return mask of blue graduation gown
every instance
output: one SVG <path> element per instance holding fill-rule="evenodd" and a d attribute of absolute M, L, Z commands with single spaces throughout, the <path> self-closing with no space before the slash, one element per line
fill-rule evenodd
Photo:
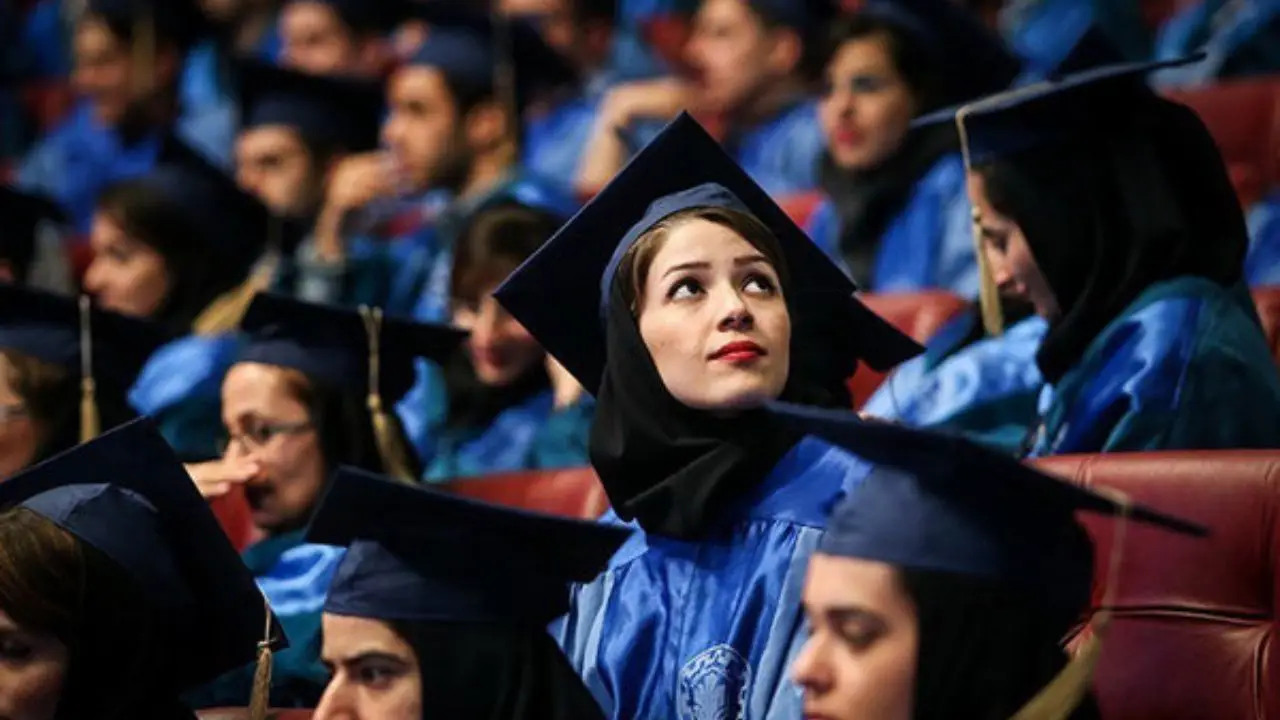
<path fill-rule="evenodd" d="M 1000 17 L 1003 34 L 1010 47 L 1024 62 L 1022 80 L 1038 80 L 1052 74 L 1068 57 L 1078 42 L 1091 27 L 1098 26 L 1125 57 L 1140 58 L 1149 56 L 1149 38 L 1138 3 L 1134 0 L 1016 0 L 1007 5 Z"/>
<path fill-rule="evenodd" d="M 1245 277 L 1250 287 L 1276 286 L 1280 284 L 1280 190 L 1273 190 L 1271 194 L 1255 205 L 1248 214 L 1250 245 L 1245 264 Z"/>
<path fill-rule="evenodd" d="M 1006 329 L 1004 335 L 982 339 L 957 350 L 956 345 L 979 319 L 975 311 L 963 314 L 943 328 L 927 345 L 925 353 L 900 365 L 860 410 L 870 415 L 916 427 L 942 428 L 963 433 L 975 440 L 1011 453 L 1018 450 L 1028 430 L 1037 419 L 1037 399 L 1044 381 L 1035 362 L 1035 355 L 1047 330 L 1047 322 L 1036 316 L 1027 318 Z"/>
<path fill-rule="evenodd" d="M 162 434 L 182 459 L 189 461 L 207 460 L 219 456 L 218 440 L 223 434 L 220 406 L 222 382 L 228 369 L 235 362 L 239 349 L 239 342 L 235 335 L 223 334 L 214 336 L 189 335 L 170 342 L 155 352 L 143 368 L 129 394 L 129 403 L 139 412 L 155 420 Z"/>
<path fill-rule="evenodd" d="M 1171 68 L 1155 74 L 1153 81 L 1162 88 L 1191 88 L 1204 86 L 1226 77 L 1263 75 L 1280 71 L 1280 0 L 1249 0 L 1242 2 L 1219 0 L 1204 0 L 1186 7 L 1171 17 L 1159 31 L 1156 42 L 1155 53 L 1157 59 L 1164 60 L 1182 57 L 1198 50 L 1205 50 L 1208 56 L 1204 61 L 1179 68 Z"/>
<path fill-rule="evenodd" d="M 97 198 L 102 189 L 113 181 L 143 174 L 154 164 L 160 146 L 160 133 L 156 132 L 129 146 L 124 145 L 115 129 L 103 126 L 98 122 L 89 103 L 81 101 L 71 114 L 28 153 L 18 171 L 18 185 L 22 188 L 41 192 L 58 200 L 68 213 L 75 233 L 88 233 Z M 230 167 L 235 128 L 235 109 L 229 103 L 183 115 L 174 126 L 175 135 L 223 167 Z"/>
<path fill-rule="evenodd" d="M 948 154 L 939 160 L 915 185 L 904 207 L 887 226 L 880 242 L 869 290 L 876 292 L 915 292 L 927 289 L 943 289 L 968 298 L 977 297 L 979 282 L 963 163 L 959 154 Z M 831 199 L 824 199 L 809 219 L 807 231 L 812 239 L 843 266 L 840 256 L 840 219 Z"/>
<path fill-rule="evenodd" d="M 750 128 L 742 128 L 730 133 L 724 141 L 724 145 L 744 170 L 771 195 L 778 197 L 812 191 L 818 187 L 818 164 L 826 143 L 818 121 L 816 101 L 804 100 L 786 108 L 767 121 Z"/>
<path fill-rule="evenodd" d="M 1280 377 L 1244 284 L 1228 290 L 1202 278 L 1183 277 L 1156 284 L 1143 293 L 1091 343 L 1081 360 L 1056 383 L 1043 389 L 1039 403 L 1041 420 L 1030 455 L 1185 449 L 1280 448 Z"/>
<path fill-rule="evenodd" d="M 609 718 L 621 720 L 746 718 L 764 720 L 800 717 L 801 696 L 787 672 L 808 634 L 800 604 L 807 561 L 822 536 L 831 504 L 871 473 L 874 467 L 816 438 L 805 438 L 780 460 L 768 477 L 730 515 L 729 522 L 709 539 L 694 543 L 637 533 L 615 555 L 605 572 L 591 583 L 573 588 L 570 613 L 551 630 Z M 604 521 L 619 522 L 611 513 Z"/>

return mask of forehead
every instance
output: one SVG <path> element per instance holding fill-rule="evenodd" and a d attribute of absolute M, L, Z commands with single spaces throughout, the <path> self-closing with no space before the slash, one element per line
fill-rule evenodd
<path fill-rule="evenodd" d="M 419 65 L 407 65 L 396 71 L 392 76 L 387 86 L 388 101 L 393 102 L 426 102 L 441 103 L 452 100 L 442 71 L 434 67 Z"/>
<path fill-rule="evenodd" d="M 498 10 L 505 15 L 550 15 L 568 12 L 570 0 L 498 0 Z"/>
<path fill-rule="evenodd" d="M 736 231 L 724 225 L 703 219 L 691 219 L 677 223 L 671 228 L 660 248 L 653 257 L 652 270 L 660 273 L 662 268 L 690 262 L 729 262 L 745 255 L 761 255 L 760 251 Z"/>
<path fill-rule="evenodd" d="M 120 45 L 119 41 L 100 18 L 89 16 L 79 22 L 76 26 L 74 34 L 74 43 L 77 49 L 84 51 L 105 51 L 118 49 Z"/>
<path fill-rule="evenodd" d="M 285 370 L 276 366 L 251 362 L 240 362 L 232 366 L 225 377 L 222 388 L 222 399 L 224 414 L 234 416 L 250 410 L 277 407 L 288 403 L 299 404 L 289 391 Z"/>
<path fill-rule="evenodd" d="M 293 127 L 286 125 L 261 125 L 242 131 L 237 138 L 237 148 L 242 152 L 260 153 L 271 152 L 279 152 L 301 148 L 301 140 L 299 135 Z"/>
<path fill-rule="evenodd" d="M 892 62 L 889 51 L 889 42 L 887 37 L 882 31 L 851 39 L 841 43 L 828 66 L 829 71 L 856 72 L 866 70 L 880 70 L 892 68 Z"/>
<path fill-rule="evenodd" d="M 820 611 L 824 608 L 854 606 L 885 613 L 910 609 L 911 602 L 899 579 L 898 571 L 888 563 L 816 553 L 810 559 L 804 592 L 804 601 L 810 609 Z"/>
<path fill-rule="evenodd" d="M 294 0 L 287 3 L 281 12 L 281 23 L 284 31 L 333 32 L 340 32 L 344 30 L 341 19 L 334 8 L 325 3 L 308 0 Z"/>
<path fill-rule="evenodd" d="M 713 22 L 718 24 L 727 23 L 757 25 L 763 28 L 763 24 L 745 0 L 703 0 L 695 18 L 700 22 Z"/>
<path fill-rule="evenodd" d="M 402 656 L 412 657 L 414 653 L 410 645 L 394 631 L 386 621 L 327 613 L 322 615 L 323 635 L 323 656 L 331 661 L 372 652 L 386 653 Z"/>

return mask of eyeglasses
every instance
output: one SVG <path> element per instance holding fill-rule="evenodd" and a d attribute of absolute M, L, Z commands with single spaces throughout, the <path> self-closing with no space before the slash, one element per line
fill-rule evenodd
<path fill-rule="evenodd" d="M 306 420 L 297 422 L 287 423 L 283 422 L 275 423 L 262 422 L 251 425 L 241 433 L 231 433 L 221 441 L 219 449 L 224 456 L 229 449 L 232 443 L 238 443 L 241 449 L 247 452 L 263 449 L 273 438 L 279 436 L 296 435 L 313 429 L 312 421 Z"/>
<path fill-rule="evenodd" d="M 24 404 L 11 404 L 9 405 L 0 405 L 0 424 L 6 423 L 29 416 L 29 410 Z"/>

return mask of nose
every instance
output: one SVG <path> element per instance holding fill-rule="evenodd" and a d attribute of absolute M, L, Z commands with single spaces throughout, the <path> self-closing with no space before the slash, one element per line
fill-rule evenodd
<path fill-rule="evenodd" d="M 358 720 L 358 716 L 353 708 L 342 681 L 335 676 L 326 688 L 312 716 L 313 720 Z"/>
<path fill-rule="evenodd" d="M 726 305 L 721 319 L 717 325 L 718 329 L 722 331 L 731 331 L 744 332 L 751 329 L 754 325 L 754 317 L 742 296 L 738 292 L 731 291 L 727 293 Z"/>
<path fill-rule="evenodd" d="M 84 290 L 91 295 L 95 295 L 99 294 L 103 287 L 102 274 L 100 263 L 96 261 L 91 261 L 86 269 L 83 281 Z"/>
<path fill-rule="evenodd" d="M 826 665 L 821 660 L 821 654 L 820 641 L 815 637 L 811 637 L 805 644 L 793 664 L 791 670 L 791 677 L 794 683 L 807 692 L 820 694 L 830 689 L 831 682 L 830 675 L 826 670 Z"/>
<path fill-rule="evenodd" d="M 1010 269 L 1002 254 L 996 251 L 984 242 L 984 251 L 988 266 L 993 282 L 1002 293 L 1008 293 L 1013 291 L 1016 279 Z"/>

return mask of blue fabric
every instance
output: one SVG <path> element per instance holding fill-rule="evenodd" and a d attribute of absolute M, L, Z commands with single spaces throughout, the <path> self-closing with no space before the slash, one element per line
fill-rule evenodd
<path fill-rule="evenodd" d="M 644 31 L 645 22 L 653 18 L 696 10 L 696 2 L 689 0 L 618 0 L 616 12 L 616 20 L 610 50 L 609 67 L 611 72 L 622 81 L 650 78 L 666 74 L 671 70 L 646 41 Z"/>
<path fill-rule="evenodd" d="M 1280 0 L 1245 0 L 1240 2 L 1221 0 L 1203 0 L 1181 10 L 1168 20 L 1158 33 L 1155 50 L 1156 59 L 1170 59 L 1203 49 L 1209 54 L 1205 61 L 1184 67 L 1165 70 L 1155 75 L 1154 82 L 1162 88 L 1191 88 L 1209 85 L 1220 79 L 1230 77 L 1263 75 L 1280 71 Z"/>
<path fill-rule="evenodd" d="M 557 182 L 567 188 L 573 186 L 584 149 L 593 129 L 598 108 L 599 97 L 583 95 L 571 98 L 552 107 L 546 113 L 527 120 L 524 131 L 523 164 L 533 172 Z"/>
<path fill-rule="evenodd" d="M 818 163 L 826 144 L 817 116 L 817 101 L 805 101 L 791 106 L 770 120 L 753 127 L 730 133 L 724 142 L 726 148 L 748 174 L 772 196 L 778 197 L 810 191 L 818 187 Z"/>
<path fill-rule="evenodd" d="M 1011 48 L 1024 62 L 1022 80 L 1041 79 L 1053 73 L 1068 57 L 1078 42 L 1092 26 L 1100 28 L 1108 39 L 1126 58 L 1146 58 L 1149 53 L 1148 34 L 1143 23 L 1139 5 L 1135 0 L 1015 0 L 1003 10 L 1000 18 L 1003 33 Z"/>
<path fill-rule="evenodd" d="M 216 42 L 210 39 L 202 42 L 191 49 L 187 54 L 179 84 L 179 100 L 182 107 L 188 111 L 201 111 L 211 108 L 217 108 L 231 101 L 231 95 L 223 73 L 223 59 Z"/>
<path fill-rule="evenodd" d="M 1017 451 L 1028 430 L 1037 419 L 1037 400 L 1044 381 L 1035 362 L 1035 355 L 1047 330 L 1047 322 L 1033 315 L 1008 328 L 1002 336 L 981 339 L 963 348 L 956 348 L 957 339 L 966 336 L 973 323 L 980 322 L 976 310 L 960 316 L 947 325 L 927 344 L 925 354 L 901 364 L 878 389 L 861 409 L 865 414 L 915 427 L 942 428 L 963 433 L 977 441 L 1011 453 Z"/>
<path fill-rule="evenodd" d="M 19 52 L 23 62 L 22 72 L 30 77 L 47 79 L 68 77 L 71 71 L 70 54 L 60 3 L 55 0 L 41 0 L 26 15 L 19 43 Z"/>
<path fill-rule="evenodd" d="M 96 119 L 89 102 L 80 102 L 70 116 L 30 151 L 19 168 L 17 185 L 24 189 L 41 192 L 59 201 L 68 213 L 71 226 L 80 234 L 88 233 L 96 200 L 101 190 L 112 181 L 144 174 L 154 165 L 160 144 L 159 132 L 125 147 L 114 129 L 102 126 Z M 234 106 L 226 104 L 181 116 L 174 128 L 175 135 L 224 169 L 230 168 L 235 128 Z"/>
<path fill-rule="evenodd" d="M 1245 277 L 1250 287 L 1256 287 L 1280 285 L 1280 190 L 1273 190 L 1271 194 L 1253 206 L 1247 216 L 1250 239 L 1250 245 L 1245 264 Z"/>
<path fill-rule="evenodd" d="M 1184 277 L 1151 286 L 1090 344 L 1084 356 L 1056 385 L 1044 387 L 1039 402 L 1041 421 L 1030 455 L 1185 449 L 1280 448 L 1280 378 L 1245 286 L 1227 290 L 1202 278 Z"/>
<path fill-rule="evenodd" d="M 723 528 L 705 541 L 694 543 L 637 533 L 614 556 L 607 571 L 591 583 L 574 588 L 570 613 L 551 630 L 607 715 L 615 719 L 796 718 L 801 714 L 801 696 L 787 672 L 808 634 L 800 604 L 807 559 L 820 541 L 831 506 L 870 473 L 873 467 L 818 439 L 804 438 L 783 458 L 753 494 L 731 512 Z M 611 513 L 604 521 L 619 522 Z"/>
<path fill-rule="evenodd" d="M 155 353 L 143 368 L 129 394 L 129 403 L 140 413 L 152 418 L 165 438 L 181 458 L 189 461 L 210 459 L 219 456 L 218 440 L 223 434 L 221 415 L 221 386 L 226 373 L 238 355 L 240 343 L 235 335 L 225 334 L 214 336 L 186 336 L 170 342 Z"/>
<path fill-rule="evenodd" d="M 905 206 L 887 226 L 880 242 L 869 290 L 875 292 L 916 292 L 928 289 L 943 289 L 967 298 L 977 298 L 979 283 L 963 162 L 958 154 L 950 154 L 940 159 L 916 184 Z M 810 218 L 807 231 L 812 239 L 834 259 L 840 256 L 840 220 L 834 203 L 828 198 L 821 203 Z"/>

